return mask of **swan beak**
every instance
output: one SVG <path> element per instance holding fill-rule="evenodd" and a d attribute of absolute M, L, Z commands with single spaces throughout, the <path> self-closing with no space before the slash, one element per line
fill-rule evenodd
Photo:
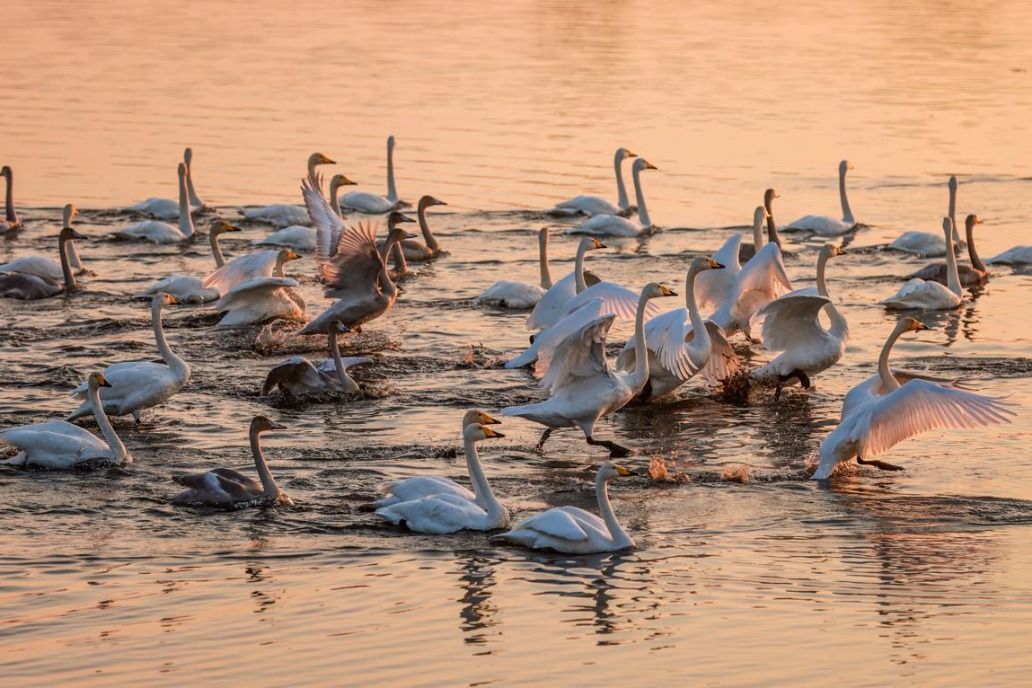
<path fill-rule="evenodd" d="M 397 222 L 402 223 L 406 222 L 411 223 L 417 222 L 415 220 L 408 216 L 404 214 L 399 213 L 400 217 L 397 221 Z"/>
<path fill-rule="evenodd" d="M 301 259 L 301 256 L 293 252 L 288 250 L 285 256 L 285 261 L 291 261 Z"/>
<path fill-rule="evenodd" d="M 625 153 L 626 157 L 631 158 L 639 157 L 637 155 L 637 154 L 627 149 L 625 149 Z"/>
<path fill-rule="evenodd" d="M 593 247 L 596 249 L 602 249 L 607 248 L 607 246 L 596 239 L 597 240 L 593 240 Z"/>
<path fill-rule="evenodd" d="M 101 387 L 106 387 L 110 388 L 112 386 L 106 379 L 102 374 L 98 374 L 98 385 Z"/>
<path fill-rule="evenodd" d="M 726 267 L 726 266 L 717 262 L 712 259 L 709 259 L 709 265 L 711 269 L 722 269 Z"/>
<path fill-rule="evenodd" d="M 915 331 L 929 330 L 930 328 L 926 325 L 918 321 L 915 327 Z"/>
<path fill-rule="evenodd" d="M 835 255 L 839 256 L 843 255 L 847 255 L 846 251 L 840 248 L 836 247 L 836 251 Z"/>
<path fill-rule="evenodd" d="M 321 158 L 321 163 L 324 164 L 336 164 L 335 161 L 331 159 L 324 155 L 322 155 Z"/>
<path fill-rule="evenodd" d="M 657 169 L 660 169 L 651 163 L 647 162 L 645 168 L 646 169 L 659 170 Z"/>
<path fill-rule="evenodd" d="M 631 470 L 621 465 L 614 465 L 614 468 L 619 476 L 624 476 L 622 477 L 630 476 L 634 476 L 638 474 Z"/>
<path fill-rule="evenodd" d="M 401 233 L 403 237 L 403 238 L 410 239 L 416 238 L 417 236 L 416 234 L 402 230 Z"/>
<path fill-rule="evenodd" d="M 270 430 L 278 430 L 287 429 L 287 426 L 281 424 L 271 420 L 268 420 L 267 428 Z"/>
<path fill-rule="evenodd" d="M 500 421 L 485 413 L 481 412 L 481 424 L 484 425 L 500 424 Z"/>
<path fill-rule="evenodd" d="M 349 185 L 358 185 L 358 183 L 350 179 L 345 176 L 342 180 L 341 184 L 346 186 Z"/>
<path fill-rule="evenodd" d="M 666 287 L 660 284 L 660 288 L 662 296 L 677 296 L 677 293 Z"/>
<path fill-rule="evenodd" d="M 438 199 L 434 199 L 434 205 L 448 206 L 448 203 Z"/>
<path fill-rule="evenodd" d="M 483 431 L 486 437 L 491 438 L 504 438 L 505 435 L 492 429 L 489 427 L 483 427 Z"/>
<path fill-rule="evenodd" d="M 165 293 L 164 295 L 166 302 L 170 305 L 175 305 L 180 303 L 176 298 L 169 294 Z"/>

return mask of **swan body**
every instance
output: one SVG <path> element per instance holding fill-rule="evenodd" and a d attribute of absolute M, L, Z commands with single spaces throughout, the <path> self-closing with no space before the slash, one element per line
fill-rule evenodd
<path fill-rule="evenodd" d="M 887 248 L 916 255 L 920 257 L 941 257 L 946 255 L 947 244 L 942 236 L 934 233 L 915 231 L 906 231 L 889 244 Z M 958 183 L 955 176 L 951 176 L 948 182 L 949 196 L 948 215 L 952 222 L 956 223 L 956 203 Z M 954 243 L 960 243 L 960 238 L 954 225 L 952 233 Z"/>
<path fill-rule="evenodd" d="M 269 372 L 261 391 L 261 396 L 268 396 L 275 387 L 286 396 L 296 396 L 306 394 L 320 394 L 340 392 L 347 394 L 360 394 L 361 390 L 357 383 L 348 375 L 347 370 L 350 366 L 373 363 L 372 359 L 365 357 L 341 357 L 337 339 L 338 333 L 350 331 L 338 322 L 328 328 L 328 341 L 331 352 L 331 358 L 317 366 L 301 356 L 294 356 L 280 363 Z"/>
<path fill-rule="evenodd" d="M 112 236 L 119 239 L 128 240 L 142 240 L 165 244 L 178 243 L 191 238 L 195 232 L 193 221 L 189 210 L 186 180 L 186 167 L 184 163 L 178 165 L 179 197 L 177 216 L 179 221 L 178 227 L 159 221 L 152 220 L 133 224 L 113 232 Z"/>
<path fill-rule="evenodd" d="M 223 294 L 227 293 L 234 287 L 244 282 L 263 277 L 273 277 L 284 278 L 284 265 L 288 262 L 300 259 L 299 255 L 288 249 L 268 249 L 252 252 L 234 259 L 218 268 L 204 278 L 203 286 L 207 288 L 216 288 Z"/>
<path fill-rule="evenodd" d="M 94 410 L 104 440 L 98 438 L 91 433 L 77 426 L 62 420 L 12 428 L 0 431 L 0 444 L 9 444 L 19 450 L 17 455 L 0 463 L 4 464 L 45 469 L 67 469 L 86 464 L 95 465 L 99 463 L 107 465 L 129 463 L 133 459 L 105 415 L 99 399 L 100 387 L 111 387 L 101 373 L 92 373 L 87 380 L 87 397 Z"/>
<path fill-rule="evenodd" d="M 181 216 L 181 206 L 178 200 L 156 197 L 152 197 L 129 207 L 128 210 L 148 215 L 158 220 L 178 220 Z M 188 147 L 184 151 L 184 159 L 183 164 L 185 168 L 189 207 L 192 212 L 201 210 L 206 207 L 204 203 L 197 194 L 192 181 L 192 149 Z"/>
<path fill-rule="evenodd" d="M 537 285 L 507 280 L 500 280 L 489 287 L 481 294 L 474 299 L 474 303 L 515 310 L 526 310 L 534 308 L 545 294 L 547 290 Z"/>
<path fill-rule="evenodd" d="M 755 318 L 764 318 L 761 334 L 764 346 L 767 350 L 784 352 L 751 373 L 751 378 L 759 383 L 780 385 L 790 380 L 797 380 L 808 389 L 812 377 L 834 365 L 844 355 L 849 335 L 848 323 L 829 298 L 825 278 L 826 263 L 830 258 L 845 254 L 839 247 L 828 244 L 821 248 L 817 264 L 817 290 L 803 289 L 782 296 L 769 302 L 755 314 Z M 818 318 L 822 310 L 826 311 L 832 323 L 826 330 Z"/>
<path fill-rule="evenodd" d="M 1032 246 L 1016 246 L 985 261 L 989 264 L 1006 264 L 1023 265 L 1032 263 Z"/>
<path fill-rule="evenodd" d="M 623 215 L 630 211 L 631 207 L 622 173 L 622 163 L 624 159 L 638 157 L 634 153 L 622 147 L 617 149 L 614 158 L 614 168 L 617 186 L 618 201 L 615 205 L 607 199 L 594 195 L 581 195 L 557 204 L 549 213 L 557 215 L 565 215 L 582 214 L 591 217 L 598 215 Z"/>
<path fill-rule="evenodd" d="M 11 167 L 5 165 L 0 170 L 0 177 L 5 178 L 5 217 L 0 223 L 0 231 L 13 231 L 21 228 L 22 224 L 18 217 L 13 198 L 13 172 Z"/>
<path fill-rule="evenodd" d="M 44 256 L 31 255 L 20 257 L 0 265 L 0 273 L 18 273 L 37 276 L 54 283 L 60 283 L 65 275 L 60 262 Z M 78 212 L 74 204 L 67 204 L 63 210 L 63 223 L 62 228 L 70 228 L 72 220 Z M 74 253 L 74 237 L 70 237 L 66 242 L 66 248 L 69 252 L 69 263 L 74 270 L 79 270 L 82 266 L 76 264 Z"/>
<path fill-rule="evenodd" d="M 878 363 L 878 374 L 849 392 L 844 403 L 841 423 L 821 442 L 819 466 L 811 478 L 817 480 L 828 479 L 838 463 L 856 458 L 858 463 L 891 470 L 901 470 L 896 466 L 866 459 L 884 452 L 905 439 L 925 431 L 941 428 L 972 428 L 1009 422 L 1014 414 L 1004 401 L 929 379 L 911 378 L 900 384 L 888 365 L 888 357 L 893 344 L 903 333 L 927 329 L 922 323 L 904 316 L 899 322 L 883 347 Z"/>
<path fill-rule="evenodd" d="M 393 503 L 376 509 L 376 514 L 396 525 L 404 524 L 408 529 L 417 532 L 439 534 L 453 533 L 462 530 L 489 530 L 508 527 L 510 520 L 509 512 L 495 497 L 483 471 L 475 444 L 485 439 L 505 436 L 486 425 L 472 424 L 464 427 L 463 434 L 467 467 L 474 486 L 474 500 L 469 500 L 466 495 L 457 495 L 449 491 L 423 496 L 412 500 Z"/>
<path fill-rule="evenodd" d="M 553 284 L 550 273 L 547 254 L 548 229 L 541 229 L 540 240 L 539 262 L 541 273 L 541 285 L 545 290 L 525 324 L 528 330 L 539 330 L 552 326 L 566 313 L 569 303 L 576 295 L 600 281 L 597 276 L 584 270 L 584 258 L 587 251 L 605 248 L 604 244 L 595 239 L 588 237 L 581 239 L 576 254 L 574 271 Z"/>
<path fill-rule="evenodd" d="M 393 152 L 395 145 L 395 139 L 392 134 L 387 140 L 387 181 L 388 189 L 386 197 L 367 192 L 349 192 L 339 197 L 339 204 L 342 209 L 367 214 L 384 214 L 403 206 L 396 191 L 394 175 Z"/>
<path fill-rule="evenodd" d="M 807 215 L 784 226 L 782 231 L 805 231 L 824 236 L 835 236 L 851 231 L 857 224 L 849 205 L 846 190 L 846 175 L 848 170 L 854 168 L 844 159 L 840 164 L 838 169 L 839 177 L 839 190 L 842 215 L 841 219 L 829 216 L 813 215 Z"/>
<path fill-rule="evenodd" d="M 219 468 L 202 473 L 173 475 L 173 481 L 187 489 L 172 499 L 174 504 L 234 504 L 246 506 L 269 504 L 293 505 L 293 501 L 278 487 L 266 461 L 260 442 L 260 433 L 267 431 L 285 429 L 283 425 L 261 416 L 252 419 L 249 431 L 249 438 L 256 469 L 261 483 L 233 469 Z"/>
<path fill-rule="evenodd" d="M 188 382 L 190 375 L 190 365 L 172 351 L 167 342 L 162 325 L 161 312 L 164 307 L 175 303 L 174 299 L 166 294 L 159 294 L 152 297 L 151 312 L 156 344 L 164 362 L 138 361 L 115 363 L 104 370 L 104 377 L 112 385 L 100 394 L 104 412 L 109 415 L 118 416 L 131 414 L 138 425 L 142 410 L 161 404 L 173 396 Z M 95 413 L 88 399 L 68 417 L 69 421 Z M 89 385 L 85 383 L 70 393 L 74 397 L 82 398 L 87 395 Z"/>
<path fill-rule="evenodd" d="M 215 301 L 220 298 L 220 292 L 218 288 L 204 286 L 204 279 L 190 275 L 173 274 L 163 278 L 145 288 L 137 297 L 149 300 L 155 295 L 165 293 L 173 297 L 178 303 L 191 304 L 200 304 Z M 209 231 L 209 242 L 217 269 L 226 264 L 219 243 L 219 238 L 223 233 L 240 231 L 238 228 L 220 219 L 215 219 Z"/>
<path fill-rule="evenodd" d="M 85 236 L 81 235 L 69 226 L 65 226 L 58 235 L 58 244 L 63 283 L 37 274 L 22 272 L 0 272 L 0 297 L 27 300 L 36 300 L 51 297 L 61 293 L 70 294 L 76 291 L 78 287 L 70 263 L 69 247 L 74 239 L 86 240 Z"/>
<path fill-rule="evenodd" d="M 395 248 L 393 252 L 401 251 L 406 262 L 428 262 L 438 257 L 442 251 L 427 222 L 426 213 L 427 208 L 434 206 L 448 204 L 432 196 L 426 195 L 421 197 L 417 205 L 417 216 L 423 238 L 423 242 L 415 238 L 402 240 Z M 377 240 L 377 247 L 382 251 L 387 240 Z"/>
<path fill-rule="evenodd" d="M 642 158 L 637 158 L 632 167 L 632 174 L 635 187 L 638 209 L 638 215 L 637 222 L 617 215 L 602 214 L 593 216 L 583 223 L 566 231 L 567 234 L 580 234 L 592 236 L 638 237 L 651 232 L 654 228 L 649 216 L 640 179 L 640 172 L 647 169 L 659 169 Z"/>
<path fill-rule="evenodd" d="M 988 280 L 988 272 L 985 264 L 981 260 L 974 243 L 974 227 L 982 222 L 977 215 L 971 214 L 966 217 L 966 236 L 967 248 L 971 265 L 957 265 L 958 278 L 962 286 L 975 286 L 983 284 Z M 928 266 L 914 273 L 911 277 L 934 281 L 944 285 L 948 284 L 948 264 L 944 262 Z"/>
<path fill-rule="evenodd" d="M 582 303 L 578 307 L 571 309 L 556 323 L 533 336 L 530 346 L 520 354 L 504 364 L 505 369 L 514 369 L 534 364 L 543 355 L 550 356 L 556 347 L 571 334 L 578 331 L 605 312 L 603 299 L 595 298 Z"/>
<path fill-rule="evenodd" d="M 572 554 L 589 554 L 616 551 L 635 547 L 635 542 L 619 523 L 612 508 L 608 493 L 608 482 L 617 477 L 635 475 L 632 471 L 611 462 L 606 462 L 598 470 L 596 476 L 596 496 L 602 518 L 578 507 L 568 506 L 554 508 L 522 519 L 508 532 L 493 536 L 490 540 L 536 549 L 543 549 Z"/>
<path fill-rule="evenodd" d="M 905 283 L 895 295 L 878 302 L 890 309 L 950 310 L 959 307 L 963 301 L 957 266 L 956 258 L 952 250 L 947 250 L 946 255 L 948 287 L 937 282 L 914 278 Z M 953 224 L 949 217 L 945 217 L 943 221 L 944 241 L 950 240 Z"/>
<path fill-rule="evenodd" d="M 277 318 L 301 320 L 305 313 L 306 305 L 302 297 L 296 290 L 300 285 L 294 280 L 289 278 L 264 276 L 251 278 L 235 285 L 221 296 L 215 305 L 215 311 L 224 314 L 217 326 L 224 327 L 256 324 Z"/>

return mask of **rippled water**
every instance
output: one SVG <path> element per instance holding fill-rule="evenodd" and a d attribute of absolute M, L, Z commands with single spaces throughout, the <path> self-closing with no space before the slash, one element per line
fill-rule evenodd
<path fill-rule="evenodd" d="M 76 228 L 95 239 L 79 249 L 92 272 L 76 296 L 26 304 L 0 300 L 0 427 L 58 418 L 75 407 L 65 394 L 90 371 L 112 362 L 156 356 L 146 305 L 127 298 L 159 275 L 210 271 L 206 244 L 172 247 L 117 244 L 102 237 L 130 219 L 116 210 L 150 195 L 175 196 L 175 163 L 190 144 L 200 193 L 232 222 L 243 205 L 297 200 L 307 153 L 320 149 L 366 189 L 383 192 L 385 135 L 396 134 L 398 190 L 410 202 L 428 192 L 450 203 L 430 219 L 449 254 L 408 281 L 395 309 L 344 345 L 377 361 L 355 375 L 371 392 L 365 400 L 293 405 L 257 396 L 266 371 L 289 352 L 324 353 L 283 328 L 261 339 L 257 329 L 219 330 L 210 308 L 176 307 L 165 315 L 170 343 L 194 366 L 190 385 L 134 428 L 116 424 L 137 462 L 123 469 L 68 473 L 0 471 L 0 667 L 16 685 L 236 682 L 246 673 L 262 684 L 614 684 L 691 682 L 722 685 L 1024 682 L 1032 605 L 1029 377 L 1028 275 L 1003 267 L 960 311 L 922 317 L 934 330 L 900 340 L 895 356 L 910 367 L 976 376 L 978 386 L 1013 399 L 1019 414 L 1012 425 L 969 432 L 934 432 L 897 446 L 888 459 L 908 468 L 898 475 L 863 472 L 821 488 L 805 480 L 820 440 L 836 425 L 844 392 L 869 374 L 894 317 L 874 305 L 923 261 L 876 250 L 905 229 L 935 230 L 946 208 L 946 176 L 960 177 L 958 213 L 978 212 L 982 256 L 1027 241 L 1032 209 L 1029 174 L 1030 20 L 1021 3 L 711 6 L 700 3 L 432 3 L 350 4 L 339 9 L 219 1 L 194 8 L 89 2 L 16 4 L 3 46 L 4 162 L 15 168 L 15 194 L 27 231 L 0 244 L 0 259 L 52 251 L 63 202 L 85 209 Z M 430 538 L 387 527 L 364 508 L 383 479 L 414 474 L 464 475 L 458 424 L 466 408 L 494 410 L 540 397 L 527 374 L 499 367 L 526 344 L 525 314 L 478 309 L 469 301 L 498 277 L 537 280 L 535 230 L 550 222 L 539 210 L 578 192 L 612 193 L 611 155 L 617 145 L 627 145 L 661 168 L 644 177 L 650 212 L 664 231 L 645 241 L 616 241 L 589 256 L 591 269 L 633 287 L 658 278 L 680 290 L 689 255 L 712 250 L 748 219 L 767 185 L 779 188 L 779 219 L 837 210 L 835 165 L 848 156 L 852 209 L 870 228 L 847 240 L 848 254 L 828 264 L 829 288 L 853 329 L 848 353 L 812 390 L 731 407 L 696 383 L 675 403 L 631 407 L 601 422 L 597 435 L 633 446 L 638 469 L 657 456 L 691 479 L 687 486 L 634 478 L 613 486 L 614 507 L 640 546 L 628 554 L 570 558 L 492 546 L 482 533 Z M 592 472 L 604 455 L 586 447 L 578 432 L 560 431 L 536 454 L 538 426 L 514 420 L 481 449 L 495 490 L 518 515 L 569 502 L 593 509 Z M 171 506 L 173 472 L 249 464 L 246 421 L 261 412 L 291 428 L 266 437 L 270 463 L 295 507 L 227 512 Z M 788 273 L 801 286 L 812 284 L 817 240 L 790 245 Z M 325 307 L 309 258 L 292 264 L 313 314 Z M 271 228 L 252 224 L 222 242 L 236 256 Z M 557 235 L 552 246 L 554 274 L 570 270 L 575 241 Z M 751 469 L 744 484 L 723 477 L 743 464 Z"/>

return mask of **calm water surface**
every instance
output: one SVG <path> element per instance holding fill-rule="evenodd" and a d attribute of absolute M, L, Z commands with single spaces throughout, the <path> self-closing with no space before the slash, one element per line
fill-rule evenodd
<path fill-rule="evenodd" d="M 377 361 L 357 374 L 368 398 L 297 406 L 258 397 L 266 371 L 289 352 L 321 356 L 323 343 L 292 336 L 291 328 L 220 330 L 210 308 L 175 307 L 165 316 L 170 342 L 194 366 L 190 385 L 141 425 L 117 424 L 137 462 L 125 468 L 71 474 L 0 471 L 0 668 L 12 686 L 219 683 L 405 685 L 659 684 L 754 685 L 1016 684 L 1027 681 L 1032 617 L 1032 494 L 1029 275 L 1003 268 L 957 312 L 922 316 L 933 329 L 901 340 L 895 357 L 908 366 L 975 377 L 977 386 L 1012 398 L 1020 414 L 1009 427 L 928 434 L 895 447 L 889 459 L 908 468 L 900 474 L 854 473 L 822 488 L 805 481 L 821 439 L 836 425 L 844 392 L 867 376 L 895 317 L 874 306 L 923 261 L 876 250 L 907 228 L 935 231 L 946 208 L 946 177 L 960 177 L 958 213 L 977 212 L 983 256 L 1029 241 L 1032 78 L 1031 17 L 1022 2 L 798 4 L 794 7 L 683 2 L 348 3 L 338 7 L 221 1 L 183 8 L 180 3 L 18 2 L 5 9 L 3 163 L 15 167 L 15 199 L 28 229 L 0 246 L 0 260 L 52 250 L 62 204 L 75 201 L 84 211 L 76 228 L 96 239 L 80 248 L 92 272 L 79 295 L 28 304 L 0 301 L 0 427 L 57 418 L 75 408 L 66 393 L 90 371 L 116 361 L 156 356 L 146 306 L 127 297 L 166 273 L 206 274 L 211 260 L 204 242 L 180 248 L 114 244 L 102 237 L 131 219 L 117 210 L 148 196 L 175 196 L 175 166 L 185 145 L 193 145 L 198 190 L 224 219 L 238 220 L 240 206 L 297 200 L 306 155 L 320 149 L 367 190 L 384 191 L 384 139 L 394 133 L 399 193 L 411 202 L 428 192 L 450 203 L 431 219 L 449 254 L 408 281 L 394 311 L 345 344 Z M 477 309 L 469 301 L 498 277 L 537 280 L 535 230 L 552 221 L 539 211 L 578 192 L 612 194 L 612 150 L 628 145 L 661 169 L 644 176 L 650 213 L 664 231 L 646 241 L 615 241 L 589 258 L 593 270 L 635 288 L 657 278 L 680 290 L 689 255 L 713 250 L 748 219 L 767 185 L 779 188 L 779 219 L 837 211 L 835 165 L 848 156 L 852 208 L 867 225 L 828 268 L 830 290 L 853 328 L 848 355 L 808 393 L 788 392 L 779 404 L 761 393 L 747 406 L 728 406 L 694 383 L 673 403 L 628 408 L 601 423 L 597 435 L 633 446 L 635 468 L 661 456 L 689 485 L 635 478 L 612 486 L 615 509 L 640 546 L 628 554 L 573 558 L 495 547 L 481 533 L 434 538 L 397 531 L 363 509 L 384 479 L 416 474 L 464 475 L 458 424 L 465 408 L 497 409 L 541 397 L 527 373 L 499 367 L 527 343 L 522 314 Z M 481 451 L 496 491 L 518 516 L 565 503 L 593 508 L 592 473 L 605 455 L 587 450 L 578 432 L 561 431 L 537 454 L 538 426 L 513 419 Z M 291 427 L 266 439 L 272 467 L 296 507 L 229 512 L 172 507 L 172 472 L 249 464 L 246 421 L 263 412 Z M 785 262 L 796 284 L 811 285 L 818 241 L 801 241 Z M 310 258 L 294 263 L 312 314 L 325 308 Z M 569 271 L 576 242 L 559 234 L 553 242 L 553 272 Z M 271 228 L 252 224 L 222 244 L 237 256 Z M 745 465 L 750 479 L 731 483 L 724 472 Z"/>

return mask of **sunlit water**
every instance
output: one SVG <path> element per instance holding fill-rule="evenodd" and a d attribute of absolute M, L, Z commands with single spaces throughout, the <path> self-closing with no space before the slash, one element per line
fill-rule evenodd
<path fill-rule="evenodd" d="M 238 683 L 245 673 L 261 684 L 655 684 L 788 685 L 1023 682 L 1028 673 L 1027 630 L 1032 619 L 1031 509 L 1029 276 L 1004 267 L 957 312 L 922 316 L 933 330 L 900 340 L 895 360 L 941 373 L 963 373 L 989 392 L 1009 395 L 1019 414 L 1012 425 L 969 432 L 933 432 L 897 446 L 889 456 L 905 473 L 859 472 L 821 488 L 805 480 L 820 440 L 836 425 L 844 392 L 867 376 L 895 317 L 874 306 L 924 261 L 876 250 L 907 228 L 935 231 L 946 208 L 946 176 L 960 176 L 959 215 L 977 211 L 982 257 L 1030 240 L 1030 17 L 1021 3 L 720 6 L 698 3 L 390 3 L 331 7 L 224 2 L 188 8 L 120 3 L 20 3 L 5 10 L 3 161 L 15 168 L 15 194 L 27 231 L 0 244 L 0 259 L 53 251 L 61 204 L 73 201 L 85 210 L 76 228 L 96 239 L 80 248 L 92 272 L 79 295 L 32 303 L 0 302 L 0 427 L 58 418 L 75 407 L 66 393 L 90 371 L 115 361 L 156 356 L 146 305 L 127 298 L 159 275 L 210 271 L 208 246 L 162 247 L 108 243 L 103 235 L 131 219 L 116 210 L 148 196 L 175 196 L 175 165 L 185 145 L 193 145 L 198 191 L 232 222 L 243 205 L 300 200 L 296 190 L 308 152 L 322 150 L 368 190 L 384 191 L 384 139 L 395 133 L 399 192 L 410 202 L 428 192 L 450 203 L 430 219 L 449 254 L 408 281 L 395 309 L 345 345 L 377 360 L 355 375 L 370 392 L 365 400 L 291 405 L 257 396 L 266 371 L 289 352 L 322 357 L 324 342 L 299 340 L 283 328 L 257 342 L 258 328 L 221 331 L 210 308 L 177 307 L 165 315 L 170 342 L 194 366 L 191 384 L 166 405 L 146 413 L 141 429 L 116 424 L 137 461 L 124 469 L 66 473 L 0 471 L 0 667 L 9 683 L 50 685 Z M 748 406 L 724 405 L 695 383 L 674 403 L 629 408 L 601 422 L 597 435 L 635 448 L 629 464 L 643 470 L 656 455 L 691 480 L 686 486 L 636 477 L 613 485 L 614 507 L 640 545 L 634 552 L 580 559 L 492 546 L 482 533 L 429 538 L 388 527 L 363 508 L 385 478 L 437 473 L 464 479 L 458 423 L 465 408 L 497 409 L 541 397 L 528 374 L 499 367 L 526 344 L 525 314 L 478 309 L 469 301 L 496 278 L 537 280 L 535 230 L 552 221 L 538 211 L 579 192 L 614 194 L 610 156 L 626 145 L 661 168 L 644 179 L 652 218 L 665 230 L 645 242 L 615 241 L 589 257 L 591 269 L 635 288 L 657 278 L 681 291 L 689 255 L 712 250 L 748 219 L 767 185 L 779 188 L 778 219 L 837 211 L 835 165 L 848 156 L 852 209 L 870 228 L 847 240 L 848 254 L 829 263 L 829 289 L 853 328 L 848 354 L 807 393 L 757 394 Z M 592 472 L 605 455 L 585 447 L 579 432 L 561 431 L 537 454 L 538 425 L 507 420 L 504 439 L 481 445 L 491 483 L 518 516 L 567 502 L 593 508 Z M 296 507 L 225 512 L 171 506 L 173 472 L 249 464 L 246 422 L 261 412 L 290 426 L 265 440 L 272 467 Z M 789 245 L 788 273 L 801 287 L 811 284 L 818 240 Z M 310 257 L 294 264 L 312 314 L 325 307 Z M 245 224 L 246 231 L 223 239 L 227 254 L 238 255 L 271 228 Z M 552 272 L 569 271 L 576 242 L 555 232 Z M 750 467 L 745 484 L 724 480 L 725 468 Z"/>

